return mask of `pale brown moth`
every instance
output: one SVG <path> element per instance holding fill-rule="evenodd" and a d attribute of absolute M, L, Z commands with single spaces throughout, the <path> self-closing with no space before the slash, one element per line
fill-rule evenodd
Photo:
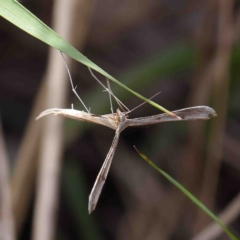
<path fill-rule="evenodd" d="M 141 126 L 155 124 L 163 122 L 174 121 L 204 120 L 208 120 L 212 117 L 216 116 L 216 112 L 212 108 L 205 106 L 197 106 L 183 109 L 172 112 L 181 118 L 181 119 L 171 116 L 167 114 L 161 114 L 145 117 L 130 119 L 128 117 L 124 112 L 121 112 L 118 108 L 115 114 L 100 115 L 96 115 L 82 111 L 71 109 L 61 109 L 57 108 L 49 109 L 41 113 L 37 118 L 38 119 L 47 115 L 51 114 L 58 115 L 74 119 L 80 121 L 93 123 L 102 125 L 110 128 L 115 130 L 115 135 L 112 144 L 104 162 L 95 182 L 93 188 L 89 197 L 89 201 L 88 210 L 90 214 L 94 210 L 96 206 L 104 184 L 117 146 L 120 134 L 124 129 L 130 126 Z"/>
<path fill-rule="evenodd" d="M 127 112 L 124 112 L 118 109 L 117 109 L 116 113 L 114 113 L 103 115 L 97 115 L 90 113 L 86 107 L 88 112 L 80 111 L 73 109 L 64 109 L 54 108 L 43 111 L 37 118 L 38 119 L 47 115 L 51 114 L 58 115 L 84 122 L 89 122 L 105 126 L 115 130 L 115 135 L 112 144 L 104 162 L 95 182 L 89 197 L 88 210 L 90 214 L 96 207 L 100 195 L 108 174 L 114 154 L 116 150 L 120 134 L 125 128 L 130 127 L 150 125 L 159 123 L 163 122 L 176 121 L 203 120 L 207 120 L 213 117 L 217 116 L 216 112 L 211 108 L 207 106 L 197 106 L 179 110 L 171 112 L 177 116 L 171 116 L 168 114 L 161 114 L 145 117 L 136 118 L 132 119 L 128 118 Z M 108 88 L 101 83 L 100 83 L 108 92 L 110 96 L 112 95 L 117 102 L 118 102 L 120 106 L 125 106 L 115 96 L 110 89 L 108 83 Z M 64 61 L 68 71 L 72 87 L 72 89 L 76 95 L 80 98 L 77 94 L 73 86 L 72 81 L 69 70 L 67 66 L 65 61 Z M 95 77 L 91 71 L 91 74 Z M 112 110 L 112 104 L 111 107 Z"/>

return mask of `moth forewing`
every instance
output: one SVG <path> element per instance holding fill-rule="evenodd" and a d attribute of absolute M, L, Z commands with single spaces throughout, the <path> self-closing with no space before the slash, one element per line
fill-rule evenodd
<path fill-rule="evenodd" d="M 51 114 L 58 115 L 84 122 L 89 122 L 105 126 L 110 128 L 114 130 L 116 130 L 118 125 L 115 120 L 115 114 L 100 115 L 96 115 L 89 113 L 83 112 L 85 111 L 80 111 L 73 109 L 69 109 L 51 108 L 53 109 L 48 109 L 42 112 L 36 119 L 37 120 L 47 115 Z"/>
<path fill-rule="evenodd" d="M 115 134 L 112 144 L 104 162 L 98 175 L 96 179 L 93 187 L 91 192 L 89 196 L 89 201 L 88 208 L 89 214 L 94 210 L 96 206 L 103 187 L 107 177 L 112 161 L 118 142 L 120 134 L 120 128 L 118 127 Z"/>
<path fill-rule="evenodd" d="M 116 123 L 118 126 L 116 130 L 114 138 L 112 144 L 105 160 L 97 177 L 89 197 L 89 203 L 88 208 L 89 214 L 94 210 L 97 204 L 100 195 L 108 174 L 113 157 L 115 153 L 121 131 L 123 131 L 127 126 L 128 128 L 128 119 L 126 119 L 126 115 L 118 109 L 117 108 L 115 119 Z"/>
<path fill-rule="evenodd" d="M 216 111 L 211 108 L 207 106 L 195 106 L 197 107 L 192 107 L 179 110 L 175 111 L 171 111 L 175 114 L 181 118 L 181 119 L 171 116 L 167 114 L 160 114 L 152 116 L 144 117 L 139 118 L 129 119 L 129 126 L 139 126 L 155 124 L 163 122 L 174 121 L 180 121 L 201 120 L 207 120 L 211 118 L 217 116 Z"/>
<path fill-rule="evenodd" d="M 194 120 L 207 120 L 213 117 L 217 116 L 215 110 L 207 106 L 194 106 L 196 107 L 192 107 L 179 110 L 173 112 L 177 115 L 180 116 L 183 121 Z"/>

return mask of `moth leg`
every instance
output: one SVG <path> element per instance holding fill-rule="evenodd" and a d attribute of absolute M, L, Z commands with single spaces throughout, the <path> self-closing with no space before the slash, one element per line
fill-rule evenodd
<path fill-rule="evenodd" d="M 90 73 L 92 76 L 109 94 L 110 95 L 113 97 L 119 106 L 123 111 L 128 110 L 129 112 L 129 109 L 117 98 L 111 90 L 110 88 L 110 84 L 107 88 L 94 74 L 93 71 L 89 68 L 88 68 L 90 72 Z M 108 82 L 108 79 L 107 80 Z"/>
<path fill-rule="evenodd" d="M 83 101 L 78 94 L 76 90 L 77 86 L 75 87 L 74 87 L 72 79 L 69 68 L 68 67 L 64 56 L 62 52 L 60 51 L 61 54 L 64 62 L 64 64 L 67 70 L 69 77 L 73 93 L 75 94 L 84 107 L 89 114 L 90 112 L 86 106 Z"/>

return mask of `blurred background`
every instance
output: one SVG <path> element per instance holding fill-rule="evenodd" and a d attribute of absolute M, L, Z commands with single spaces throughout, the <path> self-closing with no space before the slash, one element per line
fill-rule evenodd
<path fill-rule="evenodd" d="M 0 133 L 0 189 L 0 231 L 4 240 L 51 239 L 67 240 L 110 239 L 152 240 L 159 239 L 230 239 L 220 230 L 212 225 L 212 221 L 158 173 L 140 158 L 133 148 L 133 144 L 165 171 L 181 183 L 225 222 L 236 235 L 240 237 L 240 116 L 240 14 L 239 1 L 211 0 L 190 1 L 184 0 L 138 0 L 72 1 L 23 0 L 23 5 L 91 60 L 107 72 L 138 93 L 148 98 L 159 92 L 162 92 L 152 100 L 171 111 L 197 105 L 208 105 L 216 110 L 218 117 L 206 122 L 172 122 L 146 127 L 126 129 L 121 135 L 109 174 L 96 209 L 90 216 L 87 211 L 88 196 L 112 142 L 114 131 L 101 126 L 55 117 L 56 124 L 51 124 L 51 117 L 35 121 L 39 113 L 49 107 L 71 108 L 72 102 L 75 109 L 84 110 L 71 90 L 65 67 L 60 53 L 22 31 L 4 19 L 0 18 L 0 112 L 2 129 Z M 109 96 L 94 79 L 85 66 L 67 59 L 77 91 L 93 114 L 110 114 Z M 143 102 L 123 89 L 112 83 L 111 87 L 114 93 L 131 109 Z M 159 114 L 159 110 L 146 103 L 130 114 L 130 118 Z M 96 74 L 102 82 L 106 82 L 105 78 Z M 55 133 L 48 135 L 53 128 Z M 114 110 L 118 107 L 114 102 Z"/>

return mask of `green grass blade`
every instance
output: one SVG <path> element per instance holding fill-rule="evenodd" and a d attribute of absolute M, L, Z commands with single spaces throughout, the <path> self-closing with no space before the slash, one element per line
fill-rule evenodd
<path fill-rule="evenodd" d="M 135 149 L 140 156 L 149 164 L 156 170 L 161 174 L 168 180 L 184 194 L 196 205 L 200 208 L 212 219 L 218 224 L 220 225 L 220 226 L 225 232 L 232 240 L 238 240 L 238 239 L 227 227 L 227 226 L 222 223 L 207 207 L 194 196 L 185 188 L 179 183 L 175 180 L 169 175 L 165 172 L 159 168 L 146 156 L 142 153 L 134 146 Z"/>
<path fill-rule="evenodd" d="M 74 59 L 79 62 L 95 70 L 123 88 L 130 92 L 134 95 L 161 110 L 171 115 L 175 115 L 169 111 L 161 106 L 150 100 L 142 96 L 136 92 L 132 90 L 120 82 L 102 69 L 82 54 L 76 49 L 62 38 L 50 28 L 41 21 L 34 15 L 18 2 L 14 0 L 0 0 L 0 15 L 7 20 L 29 34 L 51 46 L 61 51 Z"/>

